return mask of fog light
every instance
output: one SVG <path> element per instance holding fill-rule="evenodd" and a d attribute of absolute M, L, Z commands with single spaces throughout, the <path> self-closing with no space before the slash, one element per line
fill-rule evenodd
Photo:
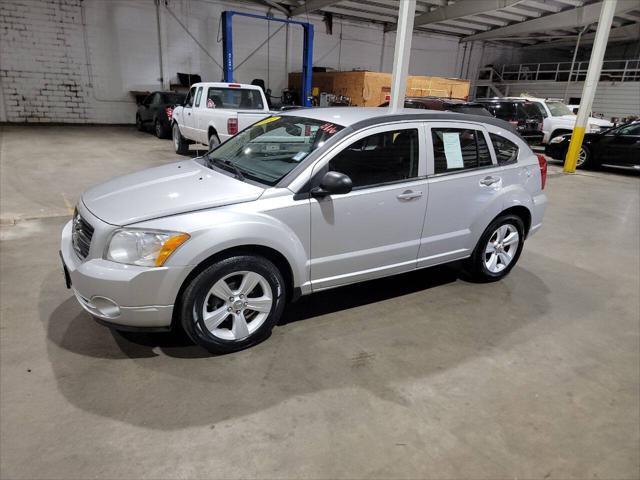
<path fill-rule="evenodd" d="M 110 299 L 103 297 L 98 296 L 94 296 L 91 300 L 92 306 L 102 315 L 110 318 L 114 318 L 120 315 L 120 309 L 118 305 Z"/>

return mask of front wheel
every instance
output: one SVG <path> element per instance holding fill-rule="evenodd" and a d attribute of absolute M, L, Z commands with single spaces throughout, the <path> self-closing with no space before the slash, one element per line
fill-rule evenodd
<path fill-rule="evenodd" d="M 583 169 L 587 168 L 591 166 L 591 153 L 586 145 L 582 145 L 578 155 L 577 163 L 576 164 L 576 168 Z"/>
<path fill-rule="evenodd" d="M 509 214 L 496 218 L 487 228 L 482 235 L 472 255 L 467 261 L 465 268 L 471 279 L 480 282 L 490 282 L 499 280 L 506 276 L 516 264 L 523 248 L 525 235 L 524 223 L 521 218 L 515 215 Z"/>
<path fill-rule="evenodd" d="M 179 154 L 184 155 L 189 152 L 189 148 L 188 144 L 186 140 L 182 135 L 179 128 L 178 123 L 173 123 L 172 133 L 173 139 L 175 152 Z"/>
<path fill-rule="evenodd" d="M 138 131 L 143 131 L 143 123 L 141 118 L 139 114 L 136 114 L 136 127 Z"/>
<path fill-rule="evenodd" d="M 284 311 L 286 293 L 283 278 L 277 267 L 266 258 L 241 255 L 222 260 L 208 267 L 192 280 L 184 292 L 182 299 L 181 322 L 184 329 L 192 340 L 214 354 L 224 354 L 248 348 L 266 339 Z"/>

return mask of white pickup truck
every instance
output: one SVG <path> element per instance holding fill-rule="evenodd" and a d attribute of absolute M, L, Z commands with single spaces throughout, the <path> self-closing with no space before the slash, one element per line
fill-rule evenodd
<path fill-rule="evenodd" d="M 534 104 L 539 110 L 543 118 L 543 135 L 542 143 L 547 144 L 555 137 L 572 132 L 574 128 L 577 117 L 569 107 L 560 100 L 523 96 L 515 98 L 528 100 Z M 586 133 L 595 133 L 613 127 L 612 123 L 604 119 L 589 117 L 586 129 Z"/>
<path fill-rule="evenodd" d="M 178 106 L 173 110 L 172 121 L 172 131 L 175 151 L 180 154 L 188 153 L 188 147 L 190 143 L 198 143 L 206 145 L 211 149 L 231 137 L 244 128 L 270 115 L 269 108 L 264 93 L 260 87 L 246 84 L 214 82 L 195 83 L 191 88 L 182 106 Z"/>

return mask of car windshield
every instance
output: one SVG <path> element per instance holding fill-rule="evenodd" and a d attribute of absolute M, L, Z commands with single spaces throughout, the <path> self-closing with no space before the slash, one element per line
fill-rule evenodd
<path fill-rule="evenodd" d="M 291 171 L 306 157 L 344 127 L 333 123 L 294 116 L 271 116 L 252 125 L 207 154 L 209 162 L 222 168 L 227 164 L 232 171 L 241 173 L 243 177 L 272 186 Z"/>
<path fill-rule="evenodd" d="M 183 103 L 185 98 L 185 94 L 175 93 L 164 93 L 162 99 L 164 104 L 171 104 L 178 105 Z"/>
<path fill-rule="evenodd" d="M 551 113 L 552 117 L 553 116 L 575 115 L 574 114 L 571 109 L 565 104 L 561 102 L 557 101 L 547 101 L 546 104 Z"/>

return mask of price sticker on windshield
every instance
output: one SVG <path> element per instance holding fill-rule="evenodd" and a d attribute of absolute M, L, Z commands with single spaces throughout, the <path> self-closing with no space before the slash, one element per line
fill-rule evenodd
<path fill-rule="evenodd" d="M 330 123 L 325 123 L 319 127 L 319 129 L 329 134 L 334 134 L 337 132 L 337 128 L 334 124 Z"/>

